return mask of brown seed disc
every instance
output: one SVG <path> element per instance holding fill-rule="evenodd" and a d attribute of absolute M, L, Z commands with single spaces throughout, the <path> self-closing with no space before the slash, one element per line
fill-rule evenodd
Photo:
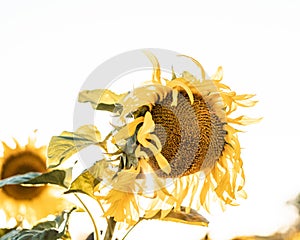
<path fill-rule="evenodd" d="M 46 167 L 45 162 L 40 156 L 28 151 L 24 151 L 17 154 L 9 156 L 5 161 L 2 167 L 0 178 L 1 179 L 7 178 L 19 174 L 24 174 L 30 172 L 46 172 Z M 33 198 L 37 196 L 42 192 L 45 187 L 26 187 L 18 185 L 7 185 L 3 187 L 3 191 L 9 196 L 15 199 L 22 200 L 28 200 Z"/>
<path fill-rule="evenodd" d="M 180 177 L 198 172 L 203 167 L 211 167 L 220 156 L 224 147 L 225 142 L 224 138 L 227 132 L 223 129 L 224 124 L 212 110 L 200 95 L 194 95 L 194 102 L 192 106 L 186 92 L 179 92 L 177 106 L 171 106 L 172 100 L 172 93 L 168 94 L 166 98 L 156 104 L 151 111 L 152 117 L 155 123 L 155 129 L 154 134 L 156 134 L 160 140 L 163 147 L 161 152 L 171 166 L 171 173 L 168 175 L 160 169 L 156 160 L 152 153 L 147 149 L 143 149 L 150 155 L 149 163 L 156 172 L 159 177 Z"/>

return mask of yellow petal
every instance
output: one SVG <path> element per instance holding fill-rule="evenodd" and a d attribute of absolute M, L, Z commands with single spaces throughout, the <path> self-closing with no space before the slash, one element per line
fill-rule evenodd
<path fill-rule="evenodd" d="M 213 83 L 220 89 L 223 89 L 230 90 L 230 87 L 224 84 L 219 82 L 220 81 L 214 80 L 213 79 Z"/>
<path fill-rule="evenodd" d="M 155 125 L 154 120 L 153 122 L 151 114 L 150 112 L 146 112 L 144 119 L 144 123 L 143 124 L 139 130 L 137 135 L 137 139 L 144 147 L 148 147 L 149 143 L 147 140 L 148 137 L 149 139 L 150 133 L 154 131 Z"/>
<path fill-rule="evenodd" d="M 200 195 L 200 199 L 201 205 L 204 205 L 206 201 L 208 190 L 209 192 L 210 187 L 210 183 L 209 176 L 206 177 L 208 178 L 206 178 L 202 187 Z"/>
<path fill-rule="evenodd" d="M 237 193 L 238 197 L 245 199 L 247 199 L 248 195 L 247 197 L 247 193 L 243 190 L 242 190 Z"/>
<path fill-rule="evenodd" d="M 149 173 L 153 174 L 151 173 L 154 173 L 154 171 L 151 167 L 147 161 L 147 159 L 140 159 L 139 162 L 141 169 L 143 169 L 143 173 L 147 174 Z"/>
<path fill-rule="evenodd" d="M 174 88 L 179 86 L 180 87 L 184 89 L 187 93 L 189 97 L 191 104 L 193 104 L 194 100 L 193 94 L 191 90 L 187 84 L 186 84 L 184 79 L 182 78 L 178 78 L 176 79 L 175 79 L 166 83 L 168 87 Z"/>
<path fill-rule="evenodd" d="M 200 68 L 201 72 L 202 80 L 205 80 L 205 71 L 202 65 L 195 59 L 189 56 L 185 55 L 178 55 L 181 56 L 186 57 L 190 59 Z"/>
<path fill-rule="evenodd" d="M 211 77 L 212 80 L 221 81 L 223 77 L 223 70 L 222 66 L 219 66 L 216 73 L 213 75 Z M 225 85 L 228 89 L 230 87 L 228 87 Z"/>
<path fill-rule="evenodd" d="M 242 100 L 244 101 L 238 101 L 234 102 L 239 106 L 244 107 L 251 107 L 255 106 L 258 102 L 259 101 L 246 100 Z"/>
<path fill-rule="evenodd" d="M 152 118 L 151 112 L 147 111 L 144 118 L 144 122 L 142 126 L 139 131 L 140 134 L 143 135 L 150 133 L 154 131 L 155 124 Z"/>
<path fill-rule="evenodd" d="M 156 154 L 158 155 L 155 155 L 156 160 L 159 166 L 162 170 L 163 171 L 168 174 L 171 172 L 171 168 L 168 162 L 164 156 L 160 153 Z"/>
<path fill-rule="evenodd" d="M 251 118 L 244 116 L 239 116 L 239 117 L 232 119 L 234 118 L 227 118 L 227 121 L 230 123 L 242 125 L 247 125 L 259 122 L 262 118 L 258 118 L 258 119 Z"/>
<path fill-rule="evenodd" d="M 145 139 L 140 139 L 139 142 L 145 147 L 151 150 L 156 159 L 157 162 L 159 166 L 162 170 L 163 171 L 168 174 L 171 172 L 171 168 L 168 162 L 165 158 L 160 152 L 160 149 L 159 149 L 153 144 Z M 157 137 L 153 134 L 149 134 L 149 138 L 151 138 L 151 135 Z M 158 140 L 159 142 L 159 139 Z"/>
<path fill-rule="evenodd" d="M 160 150 L 161 152 L 162 147 L 161 143 L 158 137 L 154 134 L 150 134 L 148 138 L 149 140 L 153 140 L 156 146 L 156 147 L 160 153 Z"/>
<path fill-rule="evenodd" d="M 135 133 L 137 125 L 143 122 L 144 121 L 144 117 L 138 117 L 132 122 L 128 123 L 125 127 L 121 128 L 118 132 L 113 138 L 113 143 L 116 143 L 123 139 L 126 139 L 130 137 Z"/>
<path fill-rule="evenodd" d="M 165 98 L 169 92 L 171 92 L 172 89 L 163 85 L 159 84 L 153 84 L 144 86 L 141 87 L 135 88 L 117 103 L 123 106 L 123 109 L 121 113 L 120 118 L 122 120 L 124 120 L 127 115 L 133 112 L 143 105 L 148 106 L 150 110 L 155 103 Z"/>
<path fill-rule="evenodd" d="M 178 198 L 178 204 L 181 205 L 184 199 L 187 195 L 189 191 L 189 188 L 187 187 L 186 187 L 182 189 L 181 187 L 180 192 L 178 195 L 179 195 Z M 180 178 L 179 181 L 181 180 Z"/>
<path fill-rule="evenodd" d="M 235 100 L 247 100 L 255 96 L 255 94 L 242 94 L 240 95 L 236 95 L 232 98 Z"/>
<path fill-rule="evenodd" d="M 145 151 L 141 151 L 141 149 L 139 148 L 141 148 L 139 144 L 135 151 L 135 156 L 138 158 L 142 158 L 140 161 L 144 159 L 149 159 L 149 157 Z"/>
<path fill-rule="evenodd" d="M 161 72 L 159 63 L 156 57 L 149 51 L 144 51 L 144 52 L 151 62 L 153 66 L 153 70 L 152 81 L 155 83 L 160 83 L 161 85 Z"/>
<path fill-rule="evenodd" d="M 171 106 L 175 106 L 176 108 L 177 104 L 178 96 L 178 91 L 175 89 L 173 89 L 172 92 L 172 101 Z"/>

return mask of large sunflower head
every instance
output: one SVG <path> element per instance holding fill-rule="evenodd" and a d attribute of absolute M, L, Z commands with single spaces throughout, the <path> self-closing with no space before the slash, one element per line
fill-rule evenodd
<path fill-rule="evenodd" d="M 6 222 L 12 220 L 18 224 L 27 224 L 31 225 L 40 219 L 46 217 L 50 214 L 55 214 L 61 211 L 66 205 L 67 207 L 66 201 L 61 198 L 62 193 L 57 187 L 51 186 L 44 186 L 32 187 L 17 185 L 7 185 L 0 189 L 0 208 L 4 213 L 6 217 Z M 12 148 L 2 141 L 3 149 L 3 155 L 0 159 L 0 180 L 11 177 L 16 175 L 23 174 L 30 172 L 36 172 L 43 173 L 47 172 L 45 152 L 45 146 L 37 147 L 35 145 L 35 137 L 30 137 L 26 145 L 22 146 L 15 140 L 16 148 Z"/>
<path fill-rule="evenodd" d="M 146 53 L 153 65 L 152 80 L 137 88 L 127 93 L 118 95 L 107 89 L 94 92 L 98 94 L 98 106 L 107 104 L 116 106 L 114 112 L 119 124 L 112 133 L 112 142 L 118 149 L 117 154 L 121 154 L 118 172 L 114 177 L 113 181 L 118 182 L 120 187 L 113 185 L 114 196 L 110 195 L 103 198 L 110 204 L 109 214 L 116 217 L 119 222 L 122 217 L 126 222 L 126 213 L 120 214 L 120 204 L 126 202 L 126 196 L 120 191 L 133 193 L 135 191 L 139 194 L 135 197 L 131 194 L 128 201 L 134 202 L 145 192 L 142 186 L 149 188 L 153 187 L 152 202 L 144 209 L 146 218 L 152 216 L 162 209 L 169 211 L 174 208 L 179 210 L 182 205 L 186 205 L 187 209 L 194 208 L 198 209 L 202 206 L 209 210 L 208 204 L 214 194 L 219 199 L 222 206 L 226 204 L 235 204 L 238 196 L 246 197 L 243 188 L 245 180 L 239 140 L 237 135 L 238 131 L 233 125 L 245 125 L 258 121 L 244 116 L 231 117 L 238 107 L 250 107 L 255 105 L 256 101 L 252 101 L 253 94 L 245 94 L 239 95 L 221 82 L 223 75 L 221 66 L 212 77 L 208 78 L 201 64 L 194 59 L 186 56 L 187 60 L 194 62 L 201 72 L 200 79 L 186 71 L 178 74 L 172 69 L 172 76 L 169 80 L 162 77 L 159 63 L 156 57 L 151 54 Z M 125 177 L 127 172 L 132 177 Z M 126 179 L 131 181 L 124 185 Z M 88 93 L 86 90 L 81 96 Z M 87 100 L 81 99 L 82 103 Z"/>

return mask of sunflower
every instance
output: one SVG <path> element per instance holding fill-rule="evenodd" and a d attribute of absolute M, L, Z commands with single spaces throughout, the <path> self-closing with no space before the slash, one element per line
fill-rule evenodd
<path fill-rule="evenodd" d="M 47 185 L 35 187 L 30 187 L 18 185 L 7 185 L 0 189 L 0 208 L 4 213 L 6 217 L 6 224 L 11 220 L 15 220 L 19 226 L 21 224 L 33 225 L 39 219 L 46 217 L 50 214 L 55 214 L 60 212 L 67 206 L 67 202 L 61 198 L 62 191 L 56 187 Z M 0 179 L 8 178 L 15 175 L 28 173 L 29 172 L 38 172 L 43 173 L 47 172 L 45 152 L 45 146 L 39 147 L 35 146 L 36 139 L 33 137 L 29 137 L 28 142 L 25 146 L 21 146 L 15 139 L 16 148 L 9 147 L 5 142 L 2 142 L 3 148 L 3 155 L 0 159 Z"/>
<path fill-rule="evenodd" d="M 181 206 L 186 206 L 187 213 L 192 208 L 199 209 L 203 206 L 208 212 L 210 209 L 209 204 L 213 198 L 218 200 L 223 208 L 227 204 L 236 205 L 239 197 L 245 198 L 246 194 L 243 189 L 245 180 L 240 144 L 238 138 L 238 129 L 233 125 L 247 125 L 259 121 L 243 116 L 232 117 L 238 107 L 253 107 L 257 102 L 252 100 L 254 94 L 243 94 L 239 95 L 222 82 L 223 72 L 221 66 L 211 78 L 207 77 L 201 64 L 196 60 L 187 56 L 183 56 L 198 66 L 201 72 L 201 79 L 197 78 L 186 70 L 179 75 L 172 70 L 172 77 L 168 79 L 162 78 L 159 62 L 153 54 L 146 53 L 153 65 L 152 80 L 128 93 L 117 94 L 107 89 L 98 91 L 98 104 L 112 104 L 116 106 L 114 113 L 121 126 L 115 126 L 111 142 L 118 148 L 117 154 L 121 154 L 118 172 L 114 177 L 112 187 L 108 195 L 99 198 L 109 206 L 106 215 L 113 217 L 119 222 L 124 221 L 131 225 L 138 220 L 137 215 L 150 218 L 162 210 L 162 216 L 166 216 L 172 209 L 180 211 Z M 139 204 L 145 200 L 148 199 L 148 204 Z M 134 213 L 131 218 L 130 207 Z"/>

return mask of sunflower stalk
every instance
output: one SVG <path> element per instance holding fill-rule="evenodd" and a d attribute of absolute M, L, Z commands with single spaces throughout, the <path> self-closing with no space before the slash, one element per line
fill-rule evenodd
<path fill-rule="evenodd" d="M 116 222 L 111 216 L 108 220 L 108 224 L 106 232 L 104 239 L 105 240 L 112 240 L 112 239 L 116 225 Z"/>
<path fill-rule="evenodd" d="M 77 195 L 79 194 L 74 194 L 74 195 L 79 201 L 82 205 L 85 210 L 89 216 L 92 222 L 94 229 L 95 234 L 95 238 L 96 240 L 100 240 L 99 232 L 97 226 L 97 225 L 94 218 L 93 217 L 93 216 L 87 206 L 85 205 L 83 200 Z"/>
<path fill-rule="evenodd" d="M 132 226 L 126 233 L 122 239 L 123 240 L 127 239 L 126 238 L 133 229 L 140 223 L 141 219 L 139 219 L 137 223 Z"/>

